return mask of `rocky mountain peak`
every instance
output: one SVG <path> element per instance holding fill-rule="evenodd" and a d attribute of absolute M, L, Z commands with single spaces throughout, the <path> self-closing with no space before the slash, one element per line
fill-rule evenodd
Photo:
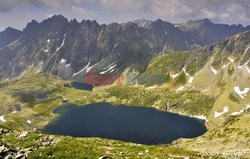
<path fill-rule="evenodd" d="M 68 22 L 68 19 L 65 17 L 61 15 L 56 15 L 52 16 L 53 17 L 46 19 L 49 21 L 57 21 L 64 22 L 64 23 Z M 46 21 L 46 20 L 45 19 L 45 21 Z"/>
<path fill-rule="evenodd" d="M 21 32 L 19 30 L 11 27 L 7 27 L 4 31 L 9 32 L 14 31 L 18 31 Z"/>
<path fill-rule="evenodd" d="M 70 24 L 79 24 L 79 23 L 75 18 L 71 20 L 70 19 Z"/>
<path fill-rule="evenodd" d="M 125 24 L 124 27 L 126 30 L 137 30 L 138 28 L 138 27 L 135 23 L 131 22 L 129 22 Z"/>
<path fill-rule="evenodd" d="M 174 28 L 176 27 L 172 24 L 168 22 L 164 21 L 160 19 L 157 19 L 157 20 L 151 23 L 150 27 L 151 29 L 159 32 L 160 30 L 160 32 L 168 30 L 179 30 L 178 28 Z"/>
<path fill-rule="evenodd" d="M 52 16 L 52 17 L 45 20 L 40 23 L 42 25 L 39 27 L 43 28 L 47 28 L 45 29 L 49 30 L 57 31 L 58 28 L 62 28 L 69 24 L 69 23 L 68 19 L 61 15 L 56 15 Z"/>
<path fill-rule="evenodd" d="M 17 39 L 21 34 L 22 32 L 19 30 L 15 29 L 11 27 L 9 27 L 4 30 L 5 31 L 0 32 L 0 48 L 1 48 L 6 45 Z"/>
<path fill-rule="evenodd" d="M 37 20 L 33 20 L 27 24 L 25 30 L 24 28 L 24 32 L 35 29 L 39 26 L 39 22 L 35 21 Z"/>

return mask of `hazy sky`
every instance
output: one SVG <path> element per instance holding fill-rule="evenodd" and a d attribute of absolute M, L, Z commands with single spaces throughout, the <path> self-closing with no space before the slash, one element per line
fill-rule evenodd
<path fill-rule="evenodd" d="M 40 21 L 49 17 L 55 14 L 60 14 L 70 19 L 76 18 L 80 21 L 84 19 L 89 19 L 96 20 L 100 23 L 121 22 L 132 21 L 136 19 L 149 19 L 154 20 L 160 18 L 167 21 L 174 22 L 184 22 L 191 19 L 193 20 L 197 19 L 208 18 L 215 22 L 221 23 L 236 24 L 240 23 L 244 25 L 250 25 L 250 0 L 0 0 L 0 31 L 3 30 L 8 26 L 20 29 L 23 29 L 29 21 L 33 19 Z"/>

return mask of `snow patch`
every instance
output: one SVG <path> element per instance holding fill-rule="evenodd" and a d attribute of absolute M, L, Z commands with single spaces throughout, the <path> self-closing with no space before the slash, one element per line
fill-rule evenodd
<path fill-rule="evenodd" d="M 238 112 L 234 112 L 229 115 L 233 116 L 238 116 L 242 113 Z"/>
<path fill-rule="evenodd" d="M 228 57 L 228 58 L 231 63 L 234 62 L 234 59 L 230 57 Z"/>
<path fill-rule="evenodd" d="M 176 74 L 171 75 L 172 78 L 175 78 L 180 74 L 178 73 Z"/>
<path fill-rule="evenodd" d="M 4 115 L 1 115 L 0 118 L 0 123 L 6 122 L 5 118 L 4 120 Z"/>
<path fill-rule="evenodd" d="M 246 104 L 246 109 L 245 107 L 246 110 L 250 109 L 250 104 Z"/>
<path fill-rule="evenodd" d="M 204 36 L 202 32 L 200 32 L 202 37 L 203 43 L 205 43 Z"/>
<path fill-rule="evenodd" d="M 223 65 L 222 67 L 223 69 L 227 67 L 227 65 Z"/>
<path fill-rule="evenodd" d="M 250 75 L 250 68 L 248 67 L 246 67 L 247 70 Z"/>
<path fill-rule="evenodd" d="M 203 47 L 195 43 L 193 45 L 198 48 L 199 48 Z"/>
<path fill-rule="evenodd" d="M 203 120 L 205 120 L 207 122 L 208 121 L 206 117 L 201 115 L 197 116 L 198 115 L 195 115 L 191 117 L 197 118 Z"/>
<path fill-rule="evenodd" d="M 95 64 L 91 66 L 89 66 L 90 64 L 90 60 L 88 63 L 84 68 L 77 72 L 72 75 L 75 76 L 86 70 L 86 73 L 88 73 L 92 68 L 98 64 L 98 63 Z"/>
<path fill-rule="evenodd" d="M 86 73 L 87 73 L 96 65 L 98 64 L 95 64 L 86 68 Z"/>
<path fill-rule="evenodd" d="M 229 64 L 230 63 L 227 64 L 222 66 L 223 69 L 227 68 Z"/>
<path fill-rule="evenodd" d="M 167 43 L 166 43 L 163 48 L 162 52 L 165 52 L 167 48 Z"/>
<path fill-rule="evenodd" d="M 229 63 L 225 65 L 225 63 L 222 67 L 222 69 L 224 69 L 228 67 L 231 62 L 229 62 Z"/>
<path fill-rule="evenodd" d="M 66 67 L 70 67 L 72 65 L 70 64 L 66 64 Z"/>
<path fill-rule="evenodd" d="M 19 39 L 16 40 L 13 42 L 7 45 L 7 47 L 8 47 L 17 42 L 18 40 Z"/>
<path fill-rule="evenodd" d="M 109 72 L 111 73 L 115 71 L 115 69 L 113 69 Z"/>
<path fill-rule="evenodd" d="M 193 77 L 189 77 L 188 82 L 190 84 L 192 84 L 193 80 Z"/>
<path fill-rule="evenodd" d="M 64 38 L 61 44 L 56 50 L 57 53 L 63 46 L 64 46 L 66 38 L 65 39 L 66 34 L 64 34 Z"/>
<path fill-rule="evenodd" d="M 184 67 L 183 70 L 186 76 L 190 76 L 186 71 L 186 69 Z"/>
<path fill-rule="evenodd" d="M 185 43 L 187 47 L 188 49 L 189 47 L 189 45 L 187 41 L 185 41 Z"/>
<path fill-rule="evenodd" d="M 22 133 L 17 137 L 22 138 L 26 138 L 28 134 L 28 132 L 26 131 Z"/>
<path fill-rule="evenodd" d="M 44 49 L 44 52 L 48 52 L 50 51 L 46 49 L 45 51 Z"/>
<path fill-rule="evenodd" d="M 79 74 L 85 70 L 85 69 L 89 67 L 90 63 L 90 60 L 88 63 L 84 68 L 77 72 L 72 75 L 75 76 Z"/>
<path fill-rule="evenodd" d="M 62 58 L 60 62 L 62 64 L 66 62 L 66 61 L 67 60 Z"/>
<path fill-rule="evenodd" d="M 247 47 L 245 51 L 244 50 L 244 55 L 250 48 L 250 47 Z"/>
<path fill-rule="evenodd" d="M 238 116 L 247 111 L 250 109 L 250 104 L 246 104 L 246 107 L 241 110 L 239 111 L 241 112 L 234 112 L 229 115 L 233 116 Z"/>
<path fill-rule="evenodd" d="M 224 114 L 228 112 L 229 110 L 227 106 L 224 107 L 222 112 L 216 112 L 215 110 L 214 117 L 217 118 Z"/>
<path fill-rule="evenodd" d="M 243 67 L 243 65 L 239 66 L 238 67 L 237 65 L 238 69 L 242 69 Z"/>
<path fill-rule="evenodd" d="M 108 72 L 112 72 L 111 73 L 115 70 L 114 69 L 117 65 L 115 62 L 113 63 L 107 67 L 105 71 L 100 72 L 100 74 L 104 74 Z"/>
<path fill-rule="evenodd" d="M 150 86 L 152 87 L 147 87 L 146 90 L 151 89 L 153 89 L 157 87 L 155 86 Z"/>
<path fill-rule="evenodd" d="M 211 69 L 212 71 L 215 75 L 219 72 L 216 70 L 215 70 L 211 65 Z"/>
<path fill-rule="evenodd" d="M 249 59 L 247 62 L 240 66 L 237 67 L 240 69 L 242 69 L 245 65 L 246 67 L 249 62 Z"/>
<path fill-rule="evenodd" d="M 185 87 L 184 86 L 182 86 L 180 87 L 175 91 L 183 91 Z"/>
<path fill-rule="evenodd" d="M 50 39 L 47 39 L 47 42 L 50 43 Z"/>
<path fill-rule="evenodd" d="M 234 86 L 234 90 L 243 100 L 245 96 L 246 98 L 248 91 L 249 93 L 249 88 L 245 88 L 243 89 L 245 90 L 241 91 L 239 86 L 235 87 Z"/>

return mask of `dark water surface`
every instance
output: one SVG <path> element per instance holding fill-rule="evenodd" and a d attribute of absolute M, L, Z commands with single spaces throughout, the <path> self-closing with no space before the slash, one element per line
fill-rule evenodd
<path fill-rule="evenodd" d="M 81 106 L 70 104 L 65 104 L 54 110 L 54 112 L 61 114 L 57 118 L 45 127 L 43 128 L 43 132 L 51 134 L 62 135 L 67 135 L 75 137 L 100 137 L 144 144 L 159 144 L 168 143 L 179 138 L 193 138 L 201 135 L 207 131 L 204 122 L 198 119 L 193 118 L 171 113 L 158 111 L 153 108 L 137 107 L 121 105 L 113 106 L 108 103 L 94 103 L 89 105 Z"/>
<path fill-rule="evenodd" d="M 72 87 L 74 87 L 76 89 L 85 90 L 92 91 L 93 90 L 93 86 L 92 85 L 88 85 L 84 83 L 80 82 L 73 82 L 71 83 Z"/>

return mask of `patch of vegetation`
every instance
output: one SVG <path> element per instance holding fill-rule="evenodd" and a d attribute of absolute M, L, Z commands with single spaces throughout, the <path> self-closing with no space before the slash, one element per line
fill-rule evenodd
<path fill-rule="evenodd" d="M 226 85 L 227 85 L 227 82 L 224 80 L 220 80 L 218 84 L 216 85 L 219 87 L 223 90 L 224 90 Z"/>
<path fill-rule="evenodd" d="M 231 101 L 238 103 L 240 103 L 240 101 L 237 95 L 233 92 L 231 92 L 228 97 Z"/>
<path fill-rule="evenodd" d="M 9 133 L 11 134 L 5 135 L 0 138 L 1 142 L 8 143 L 9 146 L 13 148 L 21 147 L 24 148 L 29 148 L 34 146 L 38 146 L 40 144 L 35 140 L 39 139 L 39 134 L 35 133 L 31 133 L 26 137 L 28 138 L 18 138 L 18 134 L 13 133 Z"/>
<path fill-rule="evenodd" d="M 111 158 L 124 158 L 125 156 L 128 158 L 133 158 L 137 159 L 142 158 L 161 158 L 162 156 L 166 157 L 177 156 L 202 157 L 198 153 L 190 151 L 185 150 L 180 148 L 176 148 L 172 146 L 168 145 L 148 146 L 129 143 L 125 143 L 120 141 L 116 141 L 96 138 L 87 138 L 83 139 L 75 138 L 63 137 L 60 142 L 53 146 L 33 152 L 29 156 L 30 159 L 40 159 L 42 155 L 54 159 L 65 158 L 69 159 L 73 159 L 78 158 L 76 159 L 89 158 L 98 158 L 104 156 Z"/>
<path fill-rule="evenodd" d="M 234 66 L 232 65 L 230 65 L 228 69 L 228 74 L 231 76 L 235 71 Z"/>
<path fill-rule="evenodd" d="M 222 64 L 222 59 L 220 54 L 215 54 L 211 65 L 216 69 L 220 69 L 220 68 Z"/>
<path fill-rule="evenodd" d="M 164 83 L 170 82 L 170 75 L 175 73 L 182 72 L 183 68 L 185 68 L 186 72 L 190 75 L 192 76 L 202 68 L 203 68 L 206 63 L 212 54 L 208 52 L 204 53 L 204 50 L 197 50 L 192 52 L 188 51 L 184 51 L 172 53 L 169 53 L 162 55 L 156 57 L 151 60 L 147 69 L 144 74 L 157 75 L 162 75 L 166 78 L 163 79 Z"/>
<path fill-rule="evenodd" d="M 184 72 L 182 72 L 177 78 L 174 84 L 174 86 L 185 85 L 187 81 L 187 78 Z"/>
<path fill-rule="evenodd" d="M 171 78 L 170 79 L 170 74 L 166 74 L 168 75 L 163 76 L 163 83 L 167 83 L 170 82 Z"/>
<path fill-rule="evenodd" d="M 36 100 L 36 98 L 34 94 L 25 92 L 16 92 L 15 94 L 14 92 L 14 97 L 18 97 L 21 102 L 28 103 L 35 102 Z"/>
<path fill-rule="evenodd" d="M 104 90 L 103 94 L 103 96 L 104 94 L 106 99 L 110 99 L 112 98 L 113 100 L 103 100 L 109 102 L 110 102 L 114 104 L 122 104 L 138 106 L 147 106 L 151 107 L 153 106 L 159 108 L 157 109 L 165 110 L 167 106 L 173 104 L 178 103 L 179 107 L 175 110 L 178 111 L 185 112 L 185 113 L 194 115 L 197 114 L 208 114 L 208 113 L 212 107 L 215 101 L 215 98 L 210 96 L 204 95 L 198 91 L 192 91 L 176 92 L 176 93 L 168 91 L 168 90 L 163 88 L 151 89 L 146 89 L 142 87 L 137 87 L 129 86 L 131 87 L 123 86 L 115 86 L 117 87 L 112 87 L 106 90 Z"/>

